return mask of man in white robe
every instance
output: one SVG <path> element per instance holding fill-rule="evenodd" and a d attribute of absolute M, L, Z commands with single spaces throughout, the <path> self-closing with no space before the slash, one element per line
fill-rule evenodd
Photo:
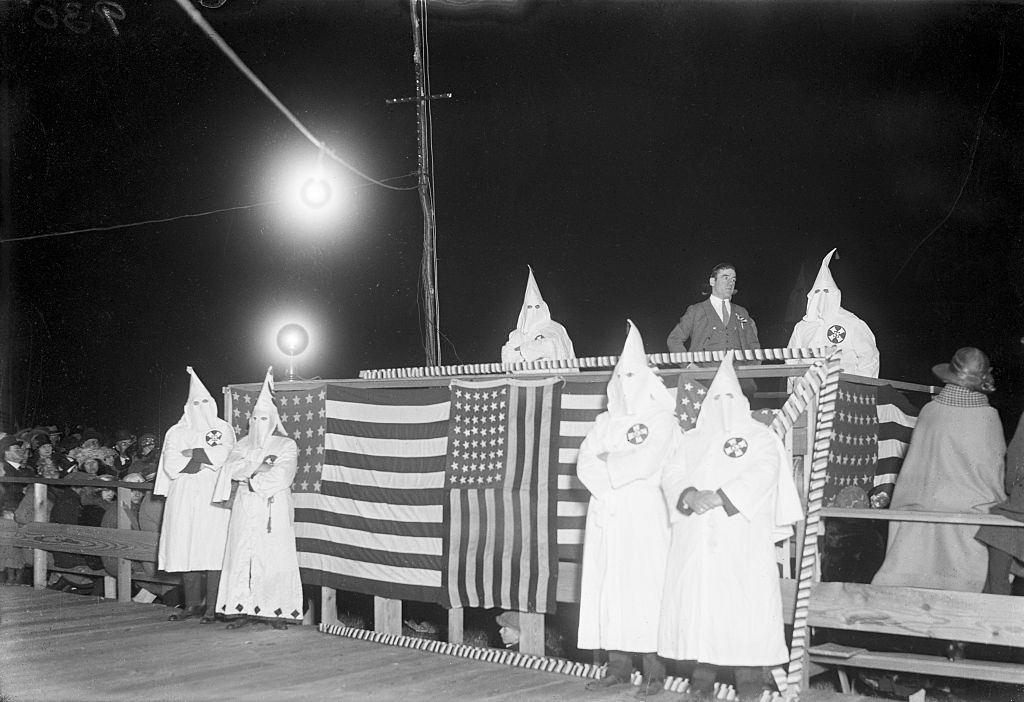
<path fill-rule="evenodd" d="M 795 326 L 788 346 L 794 348 L 838 346 L 841 352 L 841 364 L 844 372 L 857 375 L 877 378 L 879 374 L 879 354 L 874 336 L 868 325 L 857 316 L 841 306 L 842 297 L 828 266 L 837 249 L 833 249 L 823 259 L 817 276 L 807 295 L 806 315 Z"/>
<path fill-rule="evenodd" d="M 227 461 L 215 494 L 217 500 L 230 499 L 232 480 L 237 484 L 233 501 L 222 580 L 217 602 L 217 612 L 225 616 L 242 615 L 227 626 L 234 629 L 254 623 L 253 616 L 268 622 L 276 629 L 285 629 L 287 621 L 302 617 L 302 591 L 296 552 L 291 487 L 297 468 L 297 445 L 286 433 L 274 403 L 272 369 L 269 369 L 249 422 L 249 433 L 237 442 Z"/>
<path fill-rule="evenodd" d="M 645 697 L 662 692 L 666 668 L 657 655 L 658 624 L 669 535 L 668 514 L 660 493 L 661 468 L 682 437 L 674 413 L 675 402 L 660 378 L 648 366 L 640 334 L 630 321 L 628 336 L 608 386 L 608 411 L 600 414 L 581 445 L 577 465 L 578 477 L 591 493 L 587 516 L 581 580 L 578 648 L 607 650 L 609 659 L 606 676 L 587 685 L 592 690 L 628 684 L 633 669 L 632 653 L 642 653 L 644 684 L 639 693 Z"/>
<path fill-rule="evenodd" d="M 751 417 L 749 403 L 741 389 L 728 352 L 702 404 L 695 428 L 685 434 L 663 472 L 662 486 L 672 525 L 657 653 L 668 658 L 697 661 L 685 700 L 711 700 L 718 666 L 734 667 L 739 701 L 761 700 L 764 667 L 787 663 L 789 656 L 784 637 L 779 579 L 774 543 L 792 534 L 791 525 L 803 515 L 782 442 L 769 428 Z"/>
<path fill-rule="evenodd" d="M 549 308 L 541 296 L 531 268 L 529 274 L 524 300 L 518 319 L 517 328 L 510 332 L 508 342 L 501 348 L 502 363 L 512 363 L 528 361 L 568 359 L 576 357 L 572 343 L 564 327 L 551 319 Z"/>
<path fill-rule="evenodd" d="M 188 367 L 190 390 L 182 418 L 165 435 L 153 493 L 167 496 L 162 521 L 158 552 L 158 566 L 165 572 L 182 572 L 185 606 L 184 611 L 169 615 L 172 622 L 202 615 L 201 623 L 214 621 L 216 600 L 230 513 L 225 506 L 212 503 L 215 486 L 222 467 L 234 444 L 235 436 L 231 425 L 217 417 L 216 402 L 192 369 Z"/>
<path fill-rule="evenodd" d="M 992 507 L 1005 500 L 1004 475 L 1005 438 L 997 411 L 989 405 L 986 393 L 994 391 L 990 362 L 984 352 L 972 347 L 958 349 L 951 363 L 935 365 L 932 372 L 946 383 L 942 391 L 921 410 L 892 495 L 890 509 L 988 514 Z M 923 523 L 890 521 L 885 561 L 871 583 L 877 585 L 903 586 L 972 592 L 982 592 L 988 569 L 988 553 L 985 545 L 975 539 L 979 526 L 973 525 Z"/>

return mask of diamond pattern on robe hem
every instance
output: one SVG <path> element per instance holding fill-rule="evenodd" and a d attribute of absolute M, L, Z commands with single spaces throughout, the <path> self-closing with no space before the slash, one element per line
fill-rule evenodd
<path fill-rule="evenodd" d="M 241 612 L 243 611 L 244 607 L 240 603 L 235 606 L 236 611 Z"/>
<path fill-rule="evenodd" d="M 255 606 L 253 612 L 258 615 L 261 610 L 259 606 Z"/>
<path fill-rule="evenodd" d="M 293 610 L 291 614 L 291 618 L 293 619 L 297 619 L 301 613 L 295 610 Z"/>
<path fill-rule="evenodd" d="M 280 616 L 282 614 L 283 610 L 280 608 L 279 608 L 275 610 L 274 613 L 276 616 Z"/>

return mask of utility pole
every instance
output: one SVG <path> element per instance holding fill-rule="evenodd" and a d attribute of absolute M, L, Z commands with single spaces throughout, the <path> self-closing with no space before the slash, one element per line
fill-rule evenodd
<path fill-rule="evenodd" d="M 10 125 L 13 115 L 10 80 L 11 51 L 9 44 L 15 32 L 13 28 L 13 3 L 1 2 L 0 7 L 0 33 L 7 36 L 0 36 L 0 238 L 9 239 L 15 236 L 12 205 L 11 160 L 13 153 Z M 11 358 L 15 349 L 15 329 L 12 316 L 14 287 L 10 278 L 14 271 L 11 260 L 10 244 L 0 244 L 0 428 L 13 428 L 13 366 Z"/>
<path fill-rule="evenodd" d="M 424 319 L 423 340 L 427 365 L 438 365 L 440 360 L 439 308 L 437 286 L 436 220 L 435 215 L 431 154 L 432 150 L 432 133 L 429 100 L 451 98 L 451 93 L 429 95 L 429 78 L 426 27 L 423 18 L 426 13 L 426 0 L 409 0 L 413 34 L 416 97 L 388 99 L 387 104 L 416 101 L 417 105 L 418 189 L 423 217 L 423 249 L 420 275 L 422 286 L 421 290 Z"/>

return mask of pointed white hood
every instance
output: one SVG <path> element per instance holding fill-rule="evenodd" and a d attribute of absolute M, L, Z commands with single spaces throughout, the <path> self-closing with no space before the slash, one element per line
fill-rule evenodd
<path fill-rule="evenodd" d="M 631 321 L 627 319 L 628 329 L 626 341 L 607 387 L 609 413 L 612 417 L 642 414 L 654 410 L 665 410 L 674 411 L 675 402 L 671 394 L 657 375 L 648 365 L 645 350 L 640 333 Z"/>
<path fill-rule="evenodd" d="M 186 370 L 190 376 L 190 385 L 188 398 L 185 404 L 183 415 L 177 424 L 186 426 L 192 432 L 204 435 L 208 431 L 215 427 L 217 418 L 217 407 L 214 399 L 192 368 L 188 366 Z"/>
<path fill-rule="evenodd" d="M 260 394 L 255 402 L 249 422 L 249 431 L 248 436 L 252 447 L 263 447 L 269 437 L 276 432 L 287 435 L 274 400 L 274 393 L 273 370 L 271 365 L 268 369 Z"/>
<path fill-rule="evenodd" d="M 519 314 L 517 325 L 517 329 L 523 334 L 524 338 L 531 339 L 538 333 L 544 330 L 551 321 L 550 311 L 542 297 L 536 282 L 532 269 L 528 266 L 528 278 L 523 305 Z"/>
<path fill-rule="evenodd" d="M 726 353 L 702 403 L 695 427 L 698 432 L 717 433 L 721 432 L 732 433 L 751 421 L 749 401 L 743 393 L 733 365 L 733 353 L 731 350 Z"/>
<path fill-rule="evenodd" d="M 816 278 L 807 294 L 808 299 L 804 321 L 812 322 L 821 319 L 829 319 L 834 316 L 841 306 L 841 292 L 831 274 L 829 266 L 831 260 L 837 249 L 833 248 L 823 259 Z"/>

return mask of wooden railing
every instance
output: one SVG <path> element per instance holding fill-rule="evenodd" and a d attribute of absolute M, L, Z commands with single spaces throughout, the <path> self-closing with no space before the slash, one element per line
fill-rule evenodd
<path fill-rule="evenodd" d="M 813 584 L 808 622 L 811 627 L 915 637 L 929 639 L 1024 648 L 1024 598 L 1000 595 L 896 586 L 881 586 L 853 583 L 817 582 Z M 880 651 L 826 644 L 810 647 L 810 662 L 838 670 L 842 692 L 852 692 L 847 669 L 863 668 L 1009 683 L 1024 684 L 1024 664 L 965 659 L 952 661 L 943 656 Z M 951 513 L 902 510 L 825 508 L 821 511 L 824 518 L 865 519 L 959 525 L 985 525 L 1024 528 L 1024 524 L 999 515 L 974 513 Z"/>
<path fill-rule="evenodd" d="M 116 489 L 118 504 L 128 503 L 131 490 L 152 490 L 152 483 L 130 483 L 82 478 L 60 479 L 0 477 L 0 484 L 27 484 L 33 486 L 34 521 L 21 526 L 12 520 L 0 520 L 0 544 L 33 549 L 33 586 L 37 589 L 46 588 L 48 574 L 47 552 L 58 552 L 117 558 L 116 597 L 120 602 L 131 600 L 132 561 L 156 563 L 158 533 L 132 530 L 128 515 L 121 509 L 117 509 L 118 529 L 49 523 L 46 511 L 47 487 L 51 485 L 65 488 L 82 487 Z M 106 594 L 110 597 L 112 588 L 108 587 Z"/>

